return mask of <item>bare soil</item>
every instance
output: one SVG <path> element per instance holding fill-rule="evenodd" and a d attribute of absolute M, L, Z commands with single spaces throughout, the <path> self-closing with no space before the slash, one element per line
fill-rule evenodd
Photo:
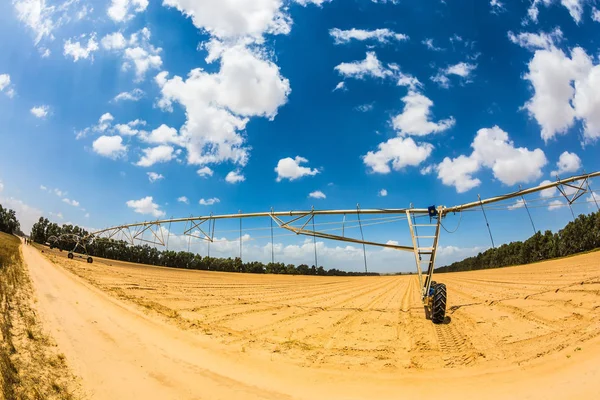
<path fill-rule="evenodd" d="M 491 270 L 437 275 L 435 279 L 447 284 L 449 296 L 446 323 L 437 326 L 425 319 L 416 276 L 330 277 L 259 275 L 180 270 L 97 259 L 91 265 L 80 259 L 68 260 L 65 252 L 43 248 L 50 263 L 30 246 L 24 253 L 40 296 L 40 306 L 51 330 L 57 331 L 57 341 L 95 398 L 139 397 L 154 398 L 369 398 L 411 398 L 427 394 L 443 393 L 446 398 L 464 398 L 474 394 L 481 398 L 572 398 L 600 393 L 600 252 L 523 266 Z"/>

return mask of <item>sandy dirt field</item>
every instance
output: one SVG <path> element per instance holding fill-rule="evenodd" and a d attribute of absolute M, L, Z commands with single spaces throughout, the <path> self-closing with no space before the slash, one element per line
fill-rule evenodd
<path fill-rule="evenodd" d="M 167 269 L 98 259 L 92 264 L 66 258 L 66 253 L 44 249 L 44 256 L 30 246 L 23 251 L 38 293 L 41 314 L 78 375 L 94 398 L 280 398 L 412 398 L 426 394 L 444 394 L 445 398 L 507 398 L 574 398 L 583 395 L 600 397 L 600 252 L 537 264 L 486 271 L 438 275 L 435 279 L 447 284 L 449 296 L 447 323 L 435 326 L 424 318 L 416 276 L 354 277 L 317 277 L 235 274 Z"/>

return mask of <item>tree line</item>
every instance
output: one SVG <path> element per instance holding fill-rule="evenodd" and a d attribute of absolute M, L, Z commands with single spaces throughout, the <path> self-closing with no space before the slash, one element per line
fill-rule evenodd
<path fill-rule="evenodd" d="M 5 208 L 0 204 L 0 232 L 11 234 L 20 233 L 20 224 L 16 217 L 16 212 L 13 210 Z"/>
<path fill-rule="evenodd" d="M 147 244 L 132 245 L 125 241 L 101 238 L 94 241 L 86 246 L 87 253 L 91 256 L 123 261 L 159 266 L 199 270 L 230 272 L 283 274 L 298 275 L 349 276 L 380 275 L 376 273 L 350 272 L 334 269 L 327 270 L 322 266 L 302 264 L 298 265 L 280 263 L 263 263 L 259 261 L 243 262 L 240 257 L 230 258 L 202 257 L 201 255 L 185 251 L 161 250 Z M 31 239 L 40 244 L 46 244 L 51 236 L 62 237 L 59 241 L 50 244 L 61 249 L 70 251 L 75 247 L 76 241 L 74 237 L 61 235 L 76 235 L 82 238 L 90 233 L 78 226 L 64 224 L 60 226 L 50 221 L 46 218 L 41 217 L 33 226 L 31 233 Z"/>
<path fill-rule="evenodd" d="M 573 222 L 569 222 L 564 228 L 555 233 L 548 230 L 543 234 L 539 231 L 525 241 L 518 241 L 503 245 L 494 249 L 489 249 L 474 256 L 436 269 L 436 272 L 453 272 L 495 268 L 532 263 L 558 257 L 563 257 L 600 248 L 600 211 L 586 215 L 579 215 Z"/>

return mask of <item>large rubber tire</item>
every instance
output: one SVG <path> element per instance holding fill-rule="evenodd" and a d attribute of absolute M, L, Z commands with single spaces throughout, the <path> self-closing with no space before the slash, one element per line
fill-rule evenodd
<path fill-rule="evenodd" d="M 88 257 L 87 259 L 87 263 L 93 263 L 93 261 L 92 257 Z"/>
<path fill-rule="evenodd" d="M 73 259 L 74 258 L 74 254 L 70 252 L 68 254 L 68 258 L 71 259 Z"/>
<path fill-rule="evenodd" d="M 443 323 L 445 319 L 446 309 L 447 295 L 446 288 L 445 284 L 441 283 L 437 283 L 434 287 L 434 291 L 432 304 L 431 315 L 431 319 L 433 323 L 438 324 Z"/>

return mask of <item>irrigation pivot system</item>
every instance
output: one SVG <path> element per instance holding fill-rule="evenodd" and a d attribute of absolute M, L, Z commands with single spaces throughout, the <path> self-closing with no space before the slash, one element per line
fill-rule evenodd
<path fill-rule="evenodd" d="M 451 207 L 433 205 L 425 208 L 375 209 L 362 209 L 358 206 L 354 209 L 339 210 L 271 211 L 265 212 L 199 216 L 183 218 L 148 221 L 111 227 L 95 231 L 84 237 L 69 235 L 75 246 L 67 256 L 72 259 L 76 250 L 80 248 L 87 257 L 86 245 L 96 240 L 116 239 L 118 235 L 132 245 L 138 242 L 144 242 L 167 247 L 172 224 L 185 224 L 184 235 L 206 241 L 210 252 L 210 243 L 221 240 L 215 238 L 215 226 L 218 220 L 239 219 L 240 223 L 239 235 L 240 249 L 240 258 L 242 249 L 242 220 L 250 218 L 271 218 L 271 245 L 273 250 L 273 222 L 280 228 L 297 235 L 311 236 L 315 245 L 315 267 L 316 263 L 316 238 L 320 238 L 353 243 L 362 245 L 367 269 L 365 245 L 369 245 L 412 252 L 415 258 L 422 299 L 427 317 L 435 323 L 444 322 L 446 309 L 446 286 L 442 283 L 437 283 L 432 280 L 439 242 L 440 230 L 443 226 L 442 221 L 448 214 L 481 209 L 487 224 L 486 205 L 516 198 L 529 210 L 524 196 L 545 190 L 557 188 L 565 202 L 560 204 L 570 207 L 586 193 L 592 193 L 592 201 L 598 206 L 594 193 L 590 187 L 589 180 L 600 175 L 600 171 L 597 172 L 575 176 L 546 184 L 494 197 Z M 384 243 L 364 240 L 363 226 L 396 221 L 406 219 L 413 243 L 402 245 L 388 242 Z M 316 225 L 323 226 L 331 223 L 315 224 L 315 216 L 337 216 L 343 216 L 340 229 L 315 229 Z M 345 235 L 348 228 L 360 228 L 360 238 Z M 52 247 L 64 237 L 49 237 L 49 241 Z M 346 216 L 355 216 L 356 220 L 348 221 Z M 93 263 L 92 257 L 88 256 L 87 263 Z M 168 226 L 166 241 L 165 236 L 165 226 Z M 144 237 L 149 231 L 150 240 Z M 341 234 L 331 232 L 341 230 Z M 375 215 L 379 218 L 365 217 Z"/>

